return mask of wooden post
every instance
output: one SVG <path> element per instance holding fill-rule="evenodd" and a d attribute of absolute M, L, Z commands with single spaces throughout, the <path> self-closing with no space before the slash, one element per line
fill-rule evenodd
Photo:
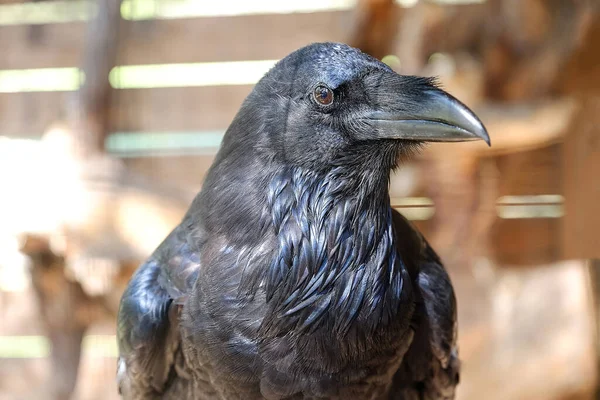
<path fill-rule="evenodd" d="M 80 90 L 76 93 L 70 108 L 70 118 L 75 136 L 79 156 L 84 157 L 94 153 L 102 153 L 104 146 L 104 139 L 109 128 L 109 114 L 112 91 L 109 81 L 109 73 L 116 63 L 117 58 L 121 20 L 120 12 L 121 0 L 97 0 L 96 17 L 89 22 L 86 45 L 83 57 L 83 72 L 86 80 Z"/>
<path fill-rule="evenodd" d="M 398 22 L 401 11 L 399 7 L 395 4 L 393 0 L 360 0 L 357 5 L 354 25 L 350 37 L 349 44 L 362 50 L 362 51 L 380 59 L 389 54 L 394 50 L 394 44 L 398 27 Z"/>
<path fill-rule="evenodd" d="M 109 73 L 116 63 L 119 39 L 119 28 L 121 24 L 120 8 L 121 0 L 97 0 L 96 16 L 89 22 L 83 61 L 84 83 L 80 90 L 76 92 L 68 109 L 70 129 L 65 131 L 69 143 L 65 153 L 60 157 L 70 158 L 78 164 L 84 164 L 91 158 L 96 159 L 103 154 L 105 136 L 109 129 L 109 114 L 112 90 L 109 81 Z M 80 362 L 82 341 L 86 331 L 98 313 L 82 309 L 88 303 L 97 308 L 78 282 L 67 279 L 65 269 L 68 261 L 62 253 L 60 256 L 40 259 L 31 258 L 33 266 L 32 277 L 39 299 L 40 309 L 52 348 L 51 358 L 52 366 L 49 378 L 49 386 L 52 400 L 68 400 L 75 390 Z M 55 284 L 54 291 L 47 293 L 44 289 L 50 280 Z M 48 271 L 53 273 L 55 279 L 51 280 Z M 52 312 L 58 308 L 61 313 Z"/>
<path fill-rule="evenodd" d="M 600 40 L 600 11 L 590 21 L 590 28 L 583 40 L 583 44 L 571 61 L 564 78 L 564 90 L 568 93 L 573 93 L 578 105 L 567 131 L 564 146 L 563 158 L 565 205 L 565 219 L 563 231 L 564 258 L 593 259 L 600 259 L 600 236 L 597 228 L 600 224 L 600 184 L 598 178 L 600 174 L 600 97 L 600 56 L 597 50 L 598 40 Z"/>

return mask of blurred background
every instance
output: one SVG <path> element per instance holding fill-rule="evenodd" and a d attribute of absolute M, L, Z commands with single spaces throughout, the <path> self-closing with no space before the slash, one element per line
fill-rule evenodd
<path fill-rule="evenodd" d="M 598 398 L 598 322 L 600 249 L 600 0 L 454 0 L 437 1 L 395 0 L 0 0 L 0 399 L 117 399 L 115 317 L 119 296 L 135 268 L 176 224 L 199 189 L 227 126 L 252 86 L 277 60 L 303 45 L 317 41 L 341 41 L 360 48 L 404 74 L 438 76 L 443 87 L 475 110 L 489 129 L 493 147 L 473 143 L 431 146 L 414 161 L 403 166 L 392 179 L 391 202 L 423 231 L 444 259 L 452 277 L 459 301 L 460 347 L 463 369 L 458 395 L 459 400 L 574 400 Z"/>

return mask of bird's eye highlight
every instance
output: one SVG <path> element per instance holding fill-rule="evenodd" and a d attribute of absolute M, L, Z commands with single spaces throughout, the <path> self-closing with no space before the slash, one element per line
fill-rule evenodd
<path fill-rule="evenodd" d="M 334 97 L 333 91 L 329 88 L 325 86 L 321 85 L 319 85 L 314 89 L 313 96 L 316 102 L 322 105 L 329 105 L 333 103 Z"/>

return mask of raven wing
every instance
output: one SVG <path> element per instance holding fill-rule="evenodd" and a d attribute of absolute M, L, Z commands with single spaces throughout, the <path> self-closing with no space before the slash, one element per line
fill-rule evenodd
<path fill-rule="evenodd" d="M 119 309 L 117 330 L 119 354 L 117 378 L 121 395 L 127 400 L 146 399 L 164 399 L 167 392 L 185 390 L 186 382 L 182 354 L 180 348 L 179 316 L 181 305 L 190 291 L 197 277 L 200 266 L 199 254 L 191 249 L 181 225 L 167 237 L 154 253 L 134 274 L 122 298 Z M 178 394 L 169 393 L 168 397 L 179 398 Z"/>
<path fill-rule="evenodd" d="M 411 276 L 415 293 L 416 307 L 411 326 L 414 331 L 413 341 L 403 360 L 402 364 L 395 376 L 390 398 L 401 400 L 449 400 L 454 399 L 455 388 L 459 380 L 459 365 L 457 345 L 457 319 L 455 294 L 449 277 L 439 257 L 418 231 L 398 212 L 394 211 L 394 227 L 398 238 L 399 248 Z"/>

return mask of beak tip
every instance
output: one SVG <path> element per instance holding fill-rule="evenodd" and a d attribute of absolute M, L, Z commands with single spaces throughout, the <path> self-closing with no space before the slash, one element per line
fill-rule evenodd
<path fill-rule="evenodd" d="M 488 146 L 489 147 L 491 147 L 491 140 L 489 135 L 485 127 L 482 125 L 481 129 L 477 134 L 477 136 L 483 140 Z"/>
<path fill-rule="evenodd" d="M 445 122 L 450 125 L 469 132 L 467 135 L 472 135 L 474 139 L 479 139 L 485 141 L 488 146 L 491 147 L 491 140 L 488 132 L 484 124 L 474 112 L 461 102 L 448 93 L 440 91 L 428 92 L 430 100 L 433 105 L 432 108 L 440 110 L 440 114 L 444 116 Z"/>

